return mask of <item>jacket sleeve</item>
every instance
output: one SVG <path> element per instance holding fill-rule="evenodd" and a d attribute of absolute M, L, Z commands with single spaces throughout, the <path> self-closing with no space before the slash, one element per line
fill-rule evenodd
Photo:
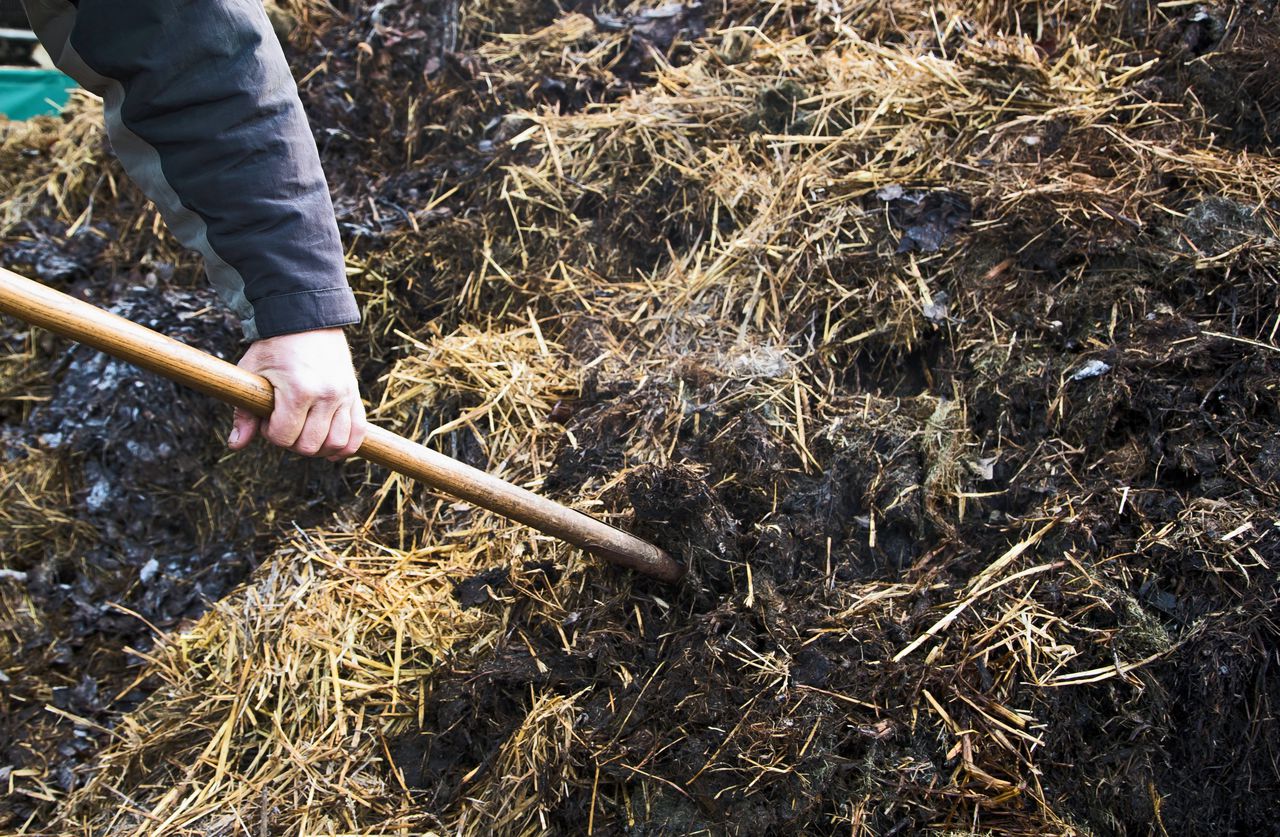
<path fill-rule="evenodd" d="M 33 27 L 58 67 L 103 99 L 109 139 L 127 171 L 158 207 L 170 229 L 183 244 L 202 253 L 211 284 L 243 321 L 249 339 L 355 323 L 360 316 L 344 271 L 344 259 L 327 185 L 290 70 L 259 0 L 25 0 Z"/>

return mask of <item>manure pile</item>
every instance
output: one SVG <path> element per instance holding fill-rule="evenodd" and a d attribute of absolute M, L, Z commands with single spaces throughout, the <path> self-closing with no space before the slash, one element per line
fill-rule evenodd
<path fill-rule="evenodd" d="M 1280 20 L 1272 3 L 795 1 L 650 5 L 509 0 L 359 3 L 295 0 L 273 8 L 325 161 L 365 321 L 352 335 L 375 420 L 480 467 L 648 537 L 689 562 L 688 581 L 672 588 L 601 565 L 562 544 L 357 462 L 338 469 L 264 451 L 225 456 L 226 410 L 146 375 L 3 320 L 0 337 L 0 827 L 21 834 L 819 834 L 1278 834 L 1280 526 L 1280 168 L 1273 156 L 1280 125 Z M 78 99 L 64 118 L 2 127 L 3 260 L 22 271 L 229 357 L 240 350 L 200 275 L 106 153 L 94 102 Z"/>

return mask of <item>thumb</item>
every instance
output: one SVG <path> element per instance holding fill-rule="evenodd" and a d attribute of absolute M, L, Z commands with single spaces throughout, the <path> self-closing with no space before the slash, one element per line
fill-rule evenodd
<path fill-rule="evenodd" d="M 235 408 L 233 418 L 233 427 L 228 440 L 228 446 L 233 450 L 240 450 L 246 447 L 257 434 L 260 422 L 258 418 L 239 408 Z"/>

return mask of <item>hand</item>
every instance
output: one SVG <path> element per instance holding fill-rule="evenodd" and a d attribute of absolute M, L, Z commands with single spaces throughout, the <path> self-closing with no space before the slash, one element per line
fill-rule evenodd
<path fill-rule="evenodd" d="M 237 365 L 268 378 L 275 390 L 275 407 L 268 419 L 260 419 L 237 407 L 228 446 L 234 450 L 244 449 L 259 432 L 272 443 L 307 456 L 324 456 L 333 462 L 354 454 L 364 440 L 367 425 L 347 342 L 341 328 L 332 328 L 283 335 L 257 340 Z"/>

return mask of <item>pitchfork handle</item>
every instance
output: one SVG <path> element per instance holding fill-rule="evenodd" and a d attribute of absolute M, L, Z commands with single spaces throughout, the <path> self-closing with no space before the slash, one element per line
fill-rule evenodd
<path fill-rule="evenodd" d="M 0 268 L 0 311 L 153 372 L 264 418 L 272 412 L 274 400 L 272 385 L 262 377 L 119 316 Z M 377 426 L 371 426 L 357 455 L 452 495 L 559 538 L 601 558 L 667 582 L 676 582 L 684 575 L 684 568 L 658 547 L 582 513 L 535 494 Z"/>

